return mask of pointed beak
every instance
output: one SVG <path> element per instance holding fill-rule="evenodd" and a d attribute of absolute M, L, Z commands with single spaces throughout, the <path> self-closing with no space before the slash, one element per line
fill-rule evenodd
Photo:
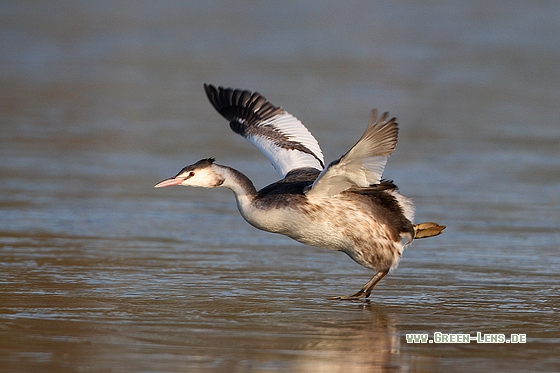
<path fill-rule="evenodd" d="M 153 187 L 158 188 L 179 185 L 185 180 L 184 178 L 174 177 L 162 181 L 157 184 Z"/>

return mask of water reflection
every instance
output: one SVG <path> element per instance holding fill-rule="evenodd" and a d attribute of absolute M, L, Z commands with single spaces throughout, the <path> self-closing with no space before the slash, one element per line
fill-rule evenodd
<path fill-rule="evenodd" d="M 206 371 L 236 369 L 251 371 L 404 371 L 442 366 L 442 361 L 431 352 L 431 346 L 406 345 L 404 333 L 432 333 L 436 331 L 463 333 L 527 333 L 533 349 L 516 346 L 439 345 L 437 355 L 450 357 L 459 354 L 484 361 L 490 353 L 505 360 L 543 356 L 546 363 L 546 340 L 553 335 L 538 325 L 554 325 L 554 313 L 558 306 L 558 286 L 553 284 L 555 274 L 520 277 L 519 273 L 505 270 L 489 271 L 479 266 L 442 266 L 425 259 L 411 268 L 406 266 L 388 278 L 387 284 L 376 291 L 368 303 L 332 302 L 326 298 L 348 286 L 360 284 L 364 273 L 349 277 L 354 263 L 338 261 L 334 253 L 319 251 L 313 253 L 313 261 L 300 246 L 282 246 L 281 240 L 269 248 L 257 245 L 245 248 L 223 245 L 196 247 L 191 241 L 115 239 L 44 235 L 29 235 L 23 240 L 5 234 L 1 239 L 3 279 L 0 301 L 7 306 L 0 315 L 5 335 L 2 342 L 7 367 L 17 371 L 36 366 L 56 372 L 61 366 L 131 371 L 149 368 L 160 371 L 171 370 Z M 278 250 L 294 260 L 291 265 L 280 265 L 285 259 L 270 256 Z"/>
<path fill-rule="evenodd" d="M 409 358 L 400 354 L 400 337 L 397 331 L 395 320 L 388 316 L 379 307 L 368 302 L 362 306 L 362 319 L 357 323 L 346 323 L 340 320 L 330 323 L 321 323 L 318 333 L 322 340 L 312 345 L 306 346 L 304 356 L 299 358 L 295 364 L 300 371 L 336 372 L 408 371 Z M 333 335 L 340 333 L 340 329 L 348 331 L 348 336 Z"/>
<path fill-rule="evenodd" d="M 386 369 L 404 364 L 400 355 L 400 339 L 393 319 L 381 307 L 371 304 L 333 304 L 324 297 L 302 301 L 293 295 L 299 293 L 304 299 L 312 294 L 312 280 L 297 274 L 302 268 L 293 268 L 283 276 L 265 265 L 262 274 L 244 271 L 245 260 L 235 261 L 235 249 L 205 250 L 193 259 L 193 252 L 179 251 L 156 256 L 160 242 L 129 247 L 131 241 L 31 235 L 23 242 L 8 236 L 2 237 L 3 303 L 11 305 L 1 315 L 5 329 L 4 347 L 26 345 L 25 349 L 6 356 L 7 367 L 22 369 L 37 365 L 47 370 L 63 366 L 134 370 L 152 366 L 156 369 L 246 369 L 250 371 L 274 370 L 369 371 L 372 367 Z M 196 269 L 216 255 L 230 255 L 229 263 L 237 267 L 232 278 L 223 264 L 202 272 Z"/>
<path fill-rule="evenodd" d="M 64 291 L 25 291 L 16 298 L 12 295 L 12 307 L 2 317 L 7 335 L 3 342 L 5 347 L 26 343 L 25 350 L 8 355 L 5 361 L 7 367 L 22 369 L 38 365 L 48 371 L 62 366 L 133 371 L 152 367 L 161 371 L 171 369 L 204 371 L 237 369 L 251 371 L 306 371 L 353 372 L 393 370 L 397 367 L 404 369 L 408 363 L 400 354 L 400 338 L 396 330 L 394 320 L 372 304 L 341 306 L 343 312 L 332 313 L 332 307 L 326 304 L 306 309 L 294 307 L 294 302 L 265 304 L 260 300 L 234 296 L 206 299 L 164 295 L 155 297 L 145 292 L 129 289 L 128 294 L 117 299 L 109 296 L 106 290 L 100 288 L 101 280 L 86 286 L 67 283 Z M 44 280 L 39 283 L 32 274 L 26 280 L 30 287 L 38 286 L 42 289 L 54 287 Z M 222 302 L 221 308 L 216 308 L 216 302 Z M 29 332 L 35 337 L 28 341 Z"/>

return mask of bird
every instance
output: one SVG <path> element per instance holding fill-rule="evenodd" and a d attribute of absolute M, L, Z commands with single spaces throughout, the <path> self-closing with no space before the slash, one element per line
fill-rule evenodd
<path fill-rule="evenodd" d="M 389 118 L 388 111 L 378 116 L 376 108 L 372 110 L 369 123 L 363 135 L 344 155 L 325 166 L 323 153 L 317 141 L 302 122 L 279 106 L 275 106 L 259 93 L 247 90 L 219 87 L 204 83 L 204 90 L 211 104 L 229 123 L 231 129 L 248 140 L 266 156 L 282 178 L 258 191 L 248 177 L 236 169 L 215 163 L 215 158 L 205 158 L 183 168 L 174 176 L 157 183 L 154 187 L 184 186 L 208 188 L 227 188 L 233 191 L 239 211 L 247 222 L 258 229 L 287 236 L 303 244 L 344 252 L 357 263 L 374 271 L 373 277 L 357 292 L 348 296 L 336 296 L 329 299 L 348 300 L 367 299 L 376 285 L 392 270 L 396 268 L 406 247 L 415 239 L 438 236 L 446 227 L 433 222 L 414 224 L 414 206 L 411 200 L 401 194 L 393 181 L 382 177 L 388 156 L 394 152 L 398 136 L 398 125 L 395 117 Z"/>

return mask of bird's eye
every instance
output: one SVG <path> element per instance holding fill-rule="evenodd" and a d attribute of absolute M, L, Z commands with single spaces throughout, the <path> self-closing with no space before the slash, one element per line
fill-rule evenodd
<path fill-rule="evenodd" d="M 189 178 L 194 176 L 195 174 L 196 173 L 192 171 L 188 173 L 190 174 L 188 176 Z"/>

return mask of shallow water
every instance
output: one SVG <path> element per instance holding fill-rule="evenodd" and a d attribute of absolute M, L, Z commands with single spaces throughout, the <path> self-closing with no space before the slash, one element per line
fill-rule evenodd
<path fill-rule="evenodd" d="M 420 371 L 557 371 L 560 364 L 559 297 L 560 185 L 560 106 L 560 4 L 509 2 L 507 8 L 485 3 L 439 2 L 378 2 L 340 6 L 323 2 L 293 1 L 274 6 L 257 3 L 184 2 L 32 3 L 5 1 L 0 6 L 0 197 L 0 370 L 8 372 L 151 372 Z M 241 220 L 230 191 L 180 188 L 153 189 L 153 185 L 188 164 L 209 155 L 244 172 L 260 187 L 278 178 L 264 157 L 230 131 L 203 96 L 202 82 L 257 90 L 301 119 L 318 138 L 328 161 L 342 155 L 361 135 L 372 107 L 388 110 L 399 119 L 401 131 L 396 152 L 390 157 L 385 174 L 417 203 L 417 221 L 436 221 L 449 226 L 442 236 L 412 243 L 398 269 L 386 277 L 367 302 L 334 302 L 327 297 L 356 291 L 373 275 L 342 254 L 304 246 L 286 238 L 256 230 Z M 408 344 L 406 333 L 527 334 L 525 344 Z"/>

